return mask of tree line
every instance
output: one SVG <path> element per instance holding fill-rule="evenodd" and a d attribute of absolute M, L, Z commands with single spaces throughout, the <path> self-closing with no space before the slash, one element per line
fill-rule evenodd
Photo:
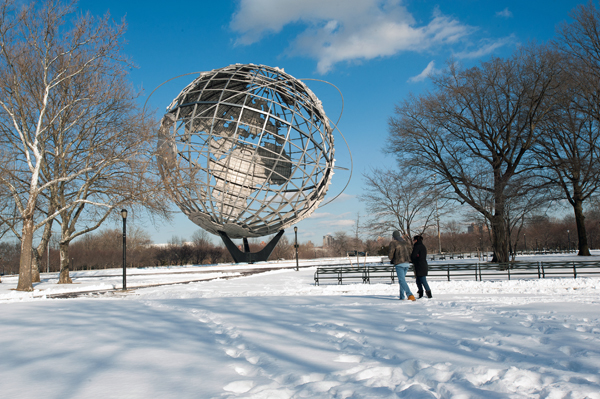
<path fill-rule="evenodd" d="M 233 262 L 231 256 L 223 245 L 214 245 L 203 230 L 196 231 L 189 240 L 174 236 L 167 244 L 153 245 L 148 233 L 138 228 L 133 228 L 127 234 L 127 267 L 202 265 Z M 510 248 L 511 254 L 575 250 L 578 246 L 575 223 L 572 217 L 554 218 L 546 216 L 537 216 L 528 220 L 519 233 L 521 237 L 518 244 Z M 122 267 L 122 229 L 108 229 L 85 235 L 71 244 L 69 264 L 72 271 L 117 268 Z M 493 250 L 490 229 L 483 223 L 473 223 L 466 232 L 463 224 L 451 220 L 442 224 L 442 231 L 439 237 L 435 234 L 426 235 L 424 241 L 430 254 L 438 254 L 440 246 L 442 253 L 488 253 Z M 298 243 L 298 259 L 311 259 L 331 257 L 355 257 L 355 251 L 371 256 L 386 257 L 391 236 L 365 238 L 356 236 L 353 231 L 336 231 L 331 245 L 323 247 L 317 246 L 310 242 Z M 0 274 L 17 274 L 19 270 L 20 243 L 1 242 L 0 247 Z M 600 249 L 600 207 L 595 207 L 593 211 L 585 213 L 590 249 Z M 51 240 L 49 250 L 40 258 L 40 272 L 61 272 L 60 252 L 57 240 Z M 272 253 L 271 260 L 294 260 L 296 255 L 293 243 L 284 235 Z M 251 251 L 259 251 L 266 240 L 260 241 L 255 239 L 250 241 Z M 364 261 L 361 253 L 359 261 Z"/>
<path fill-rule="evenodd" d="M 130 268 L 156 266 L 204 265 L 222 263 L 234 262 L 229 252 L 221 243 L 217 245 L 212 242 L 205 231 L 199 229 L 189 239 L 173 236 L 167 244 L 154 244 L 145 230 L 134 228 L 127 231 L 126 258 L 126 267 Z M 69 253 L 69 267 L 71 271 L 119 268 L 123 266 L 123 232 L 119 229 L 108 229 L 97 232 L 89 233 L 71 243 Z M 0 242 L 0 274 L 15 274 L 19 273 L 20 253 L 20 243 Z M 39 267 L 41 272 L 60 272 L 63 268 L 59 239 L 51 239 L 48 249 L 40 258 Z M 338 247 L 324 248 L 315 247 L 311 242 L 299 243 L 298 252 L 299 259 L 311 259 L 329 256 L 338 256 Z M 294 245 L 283 235 L 271 255 L 271 260 L 294 260 L 296 255 Z M 270 238 L 263 239 L 251 239 L 249 244 L 251 252 L 258 252 Z M 347 243 L 349 248 L 354 246 Z"/>

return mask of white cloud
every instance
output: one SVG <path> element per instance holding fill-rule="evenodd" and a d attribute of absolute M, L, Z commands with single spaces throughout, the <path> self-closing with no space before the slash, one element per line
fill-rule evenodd
<path fill-rule="evenodd" d="M 504 46 L 509 45 L 515 41 L 514 35 L 500 39 L 491 41 L 492 40 L 482 40 L 474 50 L 458 52 L 454 54 L 455 57 L 461 59 L 474 59 L 482 57 L 488 55 L 492 53 L 497 49 Z"/>
<path fill-rule="evenodd" d="M 321 227 L 339 228 L 350 227 L 355 225 L 356 221 L 351 219 L 344 219 L 340 220 L 332 220 L 325 222 L 320 222 Z M 333 233 L 328 233 L 331 234 Z"/>
<path fill-rule="evenodd" d="M 314 212 L 316 213 L 312 213 L 308 218 L 309 219 L 317 219 L 328 218 L 334 216 L 330 213 L 320 213 Z"/>
<path fill-rule="evenodd" d="M 230 25 L 232 29 L 240 34 L 237 43 L 245 45 L 255 43 L 268 34 L 280 32 L 287 24 L 296 23 L 305 28 L 292 42 L 288 51 L 291 55 L 302 55 L 316 59 L 318 72 L 325 73 L 332 69 L 335 64 L 346 61 L 368 60 L 374 58 L 393 55 L 405 51 L 424 51 L 436 46 L 457 43 L 472 33 L 475 29 L 441 13 L 436 8 L 430 22 L 424 25 L 418 26 L 415 20 L 399 0 L 348 0 L 342 1 L 320 0 L 287 1 L 275 0 L 241 0 L 238 11 L 234 14 Z"/>
<path fill-rule="evenodd" d="M 335 199 L 332 203 L 336 203 L 343 202 L 357 198 L 355 197 L 357 196 L 344 193 L 340 193 Z"/>
<path fill-rule="evenodd" d="M 343 227 L 354 226 L 356 222 L 355 220 L 347 219 L 345 220 L 332 221 L 330 225 L 332 226 L 339 227 Z"/>
<path fill-rule="evenodd" d="M 434 75 L 440 72 L 440 70 L 436 69 L 434 65 L 434 61 L 431 61 L 423 71 L 418 75 L 411 78 L 407 81 L 412 83 L 419 82 L 423 81 L 429 77 L 429 76 Z"/>
<path fill-rule="evenodd" d="M 497 12 L 496 11 L 496 16 L 507 18 L 511 18 L 513 15 L 511 11 L 507 8 L 504 9 L 504 10 Z"/>

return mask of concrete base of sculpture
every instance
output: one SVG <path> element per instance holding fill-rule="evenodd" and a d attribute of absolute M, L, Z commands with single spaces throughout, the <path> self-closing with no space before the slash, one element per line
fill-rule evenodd
<path fill-rule="evenodd" d="M 236 246 L 225 232 L 221 231 L 218 232 L 223 242 L 233 258 L 235 263 L 252 263 L 265 261 L 266 262 L 282 236 L 285 230 L 280 230 L 269 242 L 263 249 L 257 252 L 253 253 L 250 252 L 249 246 L 247 238 L 243 237 L 244 251 L 242 251 Z"/>

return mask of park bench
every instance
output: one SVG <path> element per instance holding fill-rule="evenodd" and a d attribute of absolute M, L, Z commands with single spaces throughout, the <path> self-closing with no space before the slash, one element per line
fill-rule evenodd
<path fill-rule="evenodd" d="M 361 280 L 364 284 L 366 281 L 365 267 L 339 266 L 319 266 L 316 271 L 314 277 L 315 285 L 319 285 L 319 280 L 325 280 L 332 279 L 337 280 L 337 284 L 343 284 L 344 280 Z"/>
<path fill-rule="evenodd" d="M 385 279 L 389 278 L 393 284 L 396 276 L 395 266 L 391 265 L 369 265 L 365 267 L 366 271 L 367 280 L 366 282 L 370 283 L 371 279 L 383 278 Z"/>
<path fill-rule="evenodd" d="M 321 280 L 336 280 L 338 284 L 342 284 L 346 281 L 351 280 L 356 280 L 370 284 L 372 279 L 389 279 L 394 284 L 396 274 L 394 265 L 366 265 L 364 266 L 357 267 L 345 266 L 319 266 L 315 272 L 314 277 L 315 285 L 320 285 Z"/>

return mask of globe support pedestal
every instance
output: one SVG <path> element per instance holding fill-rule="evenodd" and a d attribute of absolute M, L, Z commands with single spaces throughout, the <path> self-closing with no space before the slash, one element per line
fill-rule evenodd
<path fill-rule="evenodd" d="M 241 251 L 223 231 L 218 231 L 221 238 L 232 257 L 235 263 L 251 263 L 267 261 L 273 250 L 279 241 L 285 230 L 280 230 L 266 246 L 261 250 L 255 253 L 250 252 L 247 238 L 243 238 L 244 248 L 244 252 Z"/>

